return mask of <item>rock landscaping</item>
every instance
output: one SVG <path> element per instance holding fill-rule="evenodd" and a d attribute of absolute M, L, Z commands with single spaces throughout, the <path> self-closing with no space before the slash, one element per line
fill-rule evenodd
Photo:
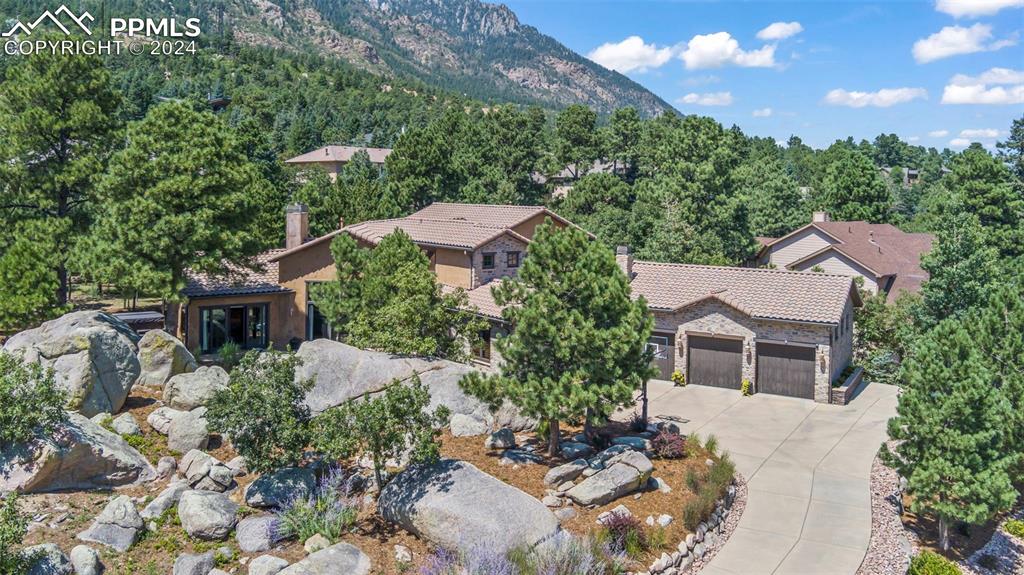
<path fill-rule="evenodd" d="M 195 371 L 198 367 L 198 363 L 192 353 L 176 338 L 162 330 L 151 330 L 144 334 L 138 343 L 138 359 L 140 366 L 140 374 L 136 385 L 158 389 L 162 389 L 167 382 L 176 375 Z"/>
<path fill-rule="evenodd" d="M 211 401 L 216 392 L 227 387 L 229 377 L 227 372 L 219 366 L 202 366 L 194 371 L 179 374 L 172 377 L 165 383 L 163 397 L 164 403 L 171 408 L 183 411 L 190 411 L 198 407 L 205 406 Z"/>
<path fill-rule="evenodd" d="M 78 535 L 79 540 L 105 545 L 122 552 L 128 550 L 138 539 L 145 528 L 143 519 L 137 511 L 130 497 L 126 496 L 119 496 L 110 502 L 87 530 Z"/>

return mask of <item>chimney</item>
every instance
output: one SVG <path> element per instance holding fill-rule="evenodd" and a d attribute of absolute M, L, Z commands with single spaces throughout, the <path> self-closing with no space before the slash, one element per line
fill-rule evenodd
<path fill-rule="evenodd" d="M 287 250 L 302 245 L 305 241 L 309 234 L 309 218 L 307 205 L 299 204 L 293 204 L 286 207 L 286 239 L 285 246 Z"/>
<path fill-rule="evenodd" d="M 634 278 L 632 269 L 633 265 L 633 256 L 631 248 L 629 246 L 621 245 L 616 247 L 616 261 L 621 270 L 622 270 L 630 281 Z"/>
<path fill-rule="evenodd" d="M 814 211 L 812 222 L 826 222 L 831 221 L 829 217 L 828 212 L 824 211 Z"/>

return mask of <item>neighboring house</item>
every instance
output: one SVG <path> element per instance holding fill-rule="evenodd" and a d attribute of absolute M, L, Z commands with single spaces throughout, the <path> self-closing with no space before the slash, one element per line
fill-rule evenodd
<path fill-rule="evenodd" d="M 915 168 L 899 168 L 902 173 L 902 184 L 908 187 L 919 183 L 920 179 L 920 171 Z M 896 168 L 886 166 L 879 169 L 883 176 L 888 181 L 891 177 L 892 171 Z"/>
<path fill-rule="evenodd" d="M 750 381 L 754 392 L 807 398 L 827 404 L 831 399 L 831 386 L 849 364 L 852 356 L 853 309 L 862 303 L 851 277 L 839 275 L 750 268 L 670 264 L 635 261 L 628 248 L 620 247 L 616 256 L 621 268 L 630 278 L 634 297 L 644 296 L 656 320 L 651 341 L 658 357 L 655 361 L 662 379 L 668 379 L 676 369 L 685 376 L 688 384 L 740 389 L 744 379 Z"/>
<path fill-rule="evenodd" d="M 780 238 L 757 238 L 762 246 L 757 258 L 758 265 L 800 271 L 819 270 L 863 279 L 863 289 L 871 293 L 885 292 L 891 302 L 903 291 L 917 292 L 929 275 L 920 266 L 921 257 L 930 250 L 934 236 L 923 233 L 906 233 L 889 224 L 873 224 L 862 221 L 832 222 L 826 212 L 816 212 L 811 223 Z"/>
<path fill-rule="evenodd" d="M 331 336 L 330 327 L 317 308 L 310 289 L 314 283 L 335 280 L 335 268 L 330 249 L 331 240 L 340 234 L 348 234 L 365 247 L 375 246 L 385 236 L 400 228 L 428 255 L 431 268 L 446 289 L 464 288 L 494 326 L 483 336 L 487 343 L 501 328 L 500 313 L 490 313 L 494 305 L 490 295 L 490 282 L 516 274 L 537 226 L 550 217 L 555 225 L 566 226 L 570 223 L 542 206 L 506 206 L 435 203 L 405 218 L 369 221 L 348 226 L 318 238 L 309 238 L 307 209 L 300 205 L 290 206 L 286 212 L 286 246 L 260 254 L 261 271 L 230 269 L 226 278 L 193 273 L 183 294 L 188 302 L 174 309 L 167 322 L 189 348 L 205 353 L 214 353 L 228 340 L 246 348 L 297 346 L 302 341 Z M 484 362 L 491 360 L 490 345 L 473 351 Z"/>
<path fill-rule="evenodd" d="M 543 185 L 550 184 L 553 196 L 560 198 L 566 196 L 578 179 L 588 174 L 603 173 L 610 173 L 622 176 L 625 172 L 625 167 L 619 165 L 613 161 L 607 162 L 596 159 L 588 169 L 578 169 L 575 164 L 570 164 L 557 173 L 550 176 L 546 176 L 538 172 L 534 172 L 531 176 L 536 183 Z"/>
<path fill-rule="evenodd" d="M 382 167 L 386 159 L 393 151 L 388 148 L 373 148 L 350 146 L 342 146 L 330 145 L 287 160 L 284 163 L 304 169 L 317 168 L 325 170 L 332 181 L 335 181 L 343 165 L 349 162 L 358 151 L 366 151 L 371 163 Z"/>

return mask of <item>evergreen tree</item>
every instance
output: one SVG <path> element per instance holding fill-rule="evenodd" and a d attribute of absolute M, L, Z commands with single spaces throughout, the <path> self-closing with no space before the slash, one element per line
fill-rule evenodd
<path fill-rule="evenodd" d="M 406 233 L 399 229 L 384 237 L 376 247 L 368 251 L 359 248 L 353 239 L 345 235 L 337 237 L 332 245 L 338 277 L 315 292 L 315 301 L 334 328 L 353 346 L 402 354 L 439 357 L 458 360 L 465 358 L 470 348 L 477 340 L 486 323 L 468 311 L 468 301 L 463 290 L 443 293 L 423 251 L 415 245 Z"/>
<path fill-rule="evenodd" d="M 303 181 L 292 197 L 295 202 L 305 205 L 309 208 L 309 230 L 312 235 L 318 237 L 336 230 L 343 216 L 344 204 L 340 189 L 330 178 L 326 171 L 318 169 L 311 169 L 302 174 Z"/>
<path fill-rule="evenodd" d="M 573 104 L 564 109 L 556 118 L 555 127 L 555 154 L 559 162 L 569 169 L 575 179 L 582 177 L 591 167 L 594 161 L 601 157 L 602 147 L 596 128 L 597 114 L 588 107 L 578 104 Z"/>
<path fill-rule="evenodd" d="M 999 158 L 1010 167 L 1011 171 L 1015 174 L 1018 181 L 1024 182 L 1024 115 L 1023 117 L 1014 120 L 1007 139 L 996 144 L 999 154 Z"/>
<path fill-rule="evenodd" d="M 911 509 L 918 513 L 933 513 L 939 519 L 939 544 L 946 551 L 949 547 L 949 528 L 952 521 L 982 523 L 1011 506 L 1017 497 L 1009 472 L 1018 454 L 1009 448 L 1005 422 L 1010 416 L 1010 404 L 991 384 L 992 374 L 968 333 L 957 320 L 947 319 L 918 342 L 905 367 L 906 383 L 897 408 L 898 415 L 889 422 L 889 437 L 898 442 L 894 453 L 883 447 L 883 460 L 908 479 L 908 493 L 913 497 Z"/>
<path fill-rule="evenodd" d="M 60 289 L 59 274 L 53 272 L 52 256 L 58 249 L 61 228 L 47 225 L 45 220 L 32 219 L 24 221 L 18 221 L 6 227 L 6 232 L 0 236 L 0 332 L 11 332 L 40 323 L 68 310 L 69 306 L 57 306 L 55 295 Z"/>
<path fill-rule="evenodd" d="M 230 130 L 209 112 L 196 112 L 184 103 L 166 103 L 151 109 L 146 118 L 130 127 L 128 147 L 117 153 L 100 185 L 99 195 L 103 205 L 86 259 L 95 276 L 174 301 L 185 286 L 187 270 L 224 275 L 226 265 L 255 266 L 254 256 L 265 247 L 253 228 L 256 217 L 267 204 L 261 200 L 271 189 L 244 156 Z M 120 261 L 132 262 L 132 268 L 113 267 Z"/>
<path fill-rule="evenodd" d="M 14 241 L 0 240 L 0 268 L 29 268 L 40 281 L 29 284 L 21 281 L 12 301 L 0 300 L 0 323 L 35 321 L 46 315 L 60 314 L 70 295 L 68 261 L 79 240 L 87 232 L 96 179 L 103 173 L 108 157 L 117 146 L 119 96 L 112 88 L 109 74 L 100 58 L 92 56 L 39 53 L 21 58 L 7 70 L 0 89 L 0 223 L 7 232 L 20 228 L 27 237 Z M 54 278 L 42 278 L 38 273 L 45 264 Z"/>
<path fill-rule="evenodd" d="M 1024 253 L 1024 186 L 1013 183 L 1011 172 L 998 160 L 979 145 L 972 145 L 951 163 L 952 172 L 946 176 L 944 183 L 956 196 L 964 209 L 976 216 L 984 230 L 986 243 L 997 249 L 1002 257 L 1013 257 Z"/>
<path fill-rule="evenodd" d="M 609 173 L 594 173 L 582 177 L 565 197 L 555 203 L 554 208 L 559 214 L 593 234 L 608 246 L 629 245 L 628 230 L 622 224 L 630 219 L 630 211 L 633 200 L 630 186 L 617 176 Z"/>
<path fill-rule="evenodd" d="M 854 220 L 863 220 L 874 223 L 882 223 L 887 221 L 892 203 L 888 188 L 871 159 L 860 152 L 842 143 L 835 143 L 822 156 L 823 172 L 820 190 L 816 190 L 818 197 L 818 207 L 828 211 L 836 221 Z"/>
<path fill-rule="evenodd" d="M 610 158 L 616 162 L 619 168 L 623 169 L 627 179 L 631 180 L 635 178 L 639 163 L 642 131 L 642 121 L 636 109 L 631 107 L 616 109 L 609 120 L 608 140 L 606 144 Z"/>
<path fill-rule="evenodd" d="M 559 423 L 563 421 L 593 423 L 632 401 L 632 392 L 652 376 L 651 357 L 645 347 L 654 323 L 643 299 L 631 300 L 629 281 L 617 265 L 612 250 L 591 241 L 585 233 L 575 228 L 556 229 L 549 221 L 538 228 L 517 277 L 504 280 L 493 291 L 496 302 L 504 308 L 503 316 L 510 326 L 510 334 L 495 343 L 504 360 L 499 374 L 487 375 L 474 371 L 459 383 L 469 392 L 496 408 L 507 400 L 521 409 L 525 414 L 545 421 L 549 432 L 548 453 L 555 456 L 559 449 Z"/>
<path fill-rule="evenodd" d="M 957 213 L 946 218 L 943 226 L 938 230 L 933 249 L 922 257 L 921 267 L 929 273 L 929 278 L 921 287 L 921 307 L 918 317 L 919 324 L 926 330 L 946 318 L 958 318 L 986 301 L 988 287 L 996 273 L 996 252 L 985 244 L 984 234 L 973 214 Z"/>
<path fill-rule="evenodd" d="M 780 237 L 807 223 L 809 215 L 803 203 L 803 199 L 796 181 L 787 174 L 781 161 L 773 159 L 763 159 L 740 166 L 734 174 L 739 195 L 749 207 L 750 231 L 755 236 Z"/>

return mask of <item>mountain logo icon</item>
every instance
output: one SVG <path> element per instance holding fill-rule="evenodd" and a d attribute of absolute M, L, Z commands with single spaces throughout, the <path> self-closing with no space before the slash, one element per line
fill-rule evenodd
<path fill-rule="evenodd" d="M 11 37 L 17 35 L 29 36 L 38 27 L 48 21 L 57 27 L 66 35 L 72 35 L 75 27 L 91 37 L 92 33 L 86 22 L 91 22 L 95 19 L 89 12 L 85 12 L 78 16 L 63 4 L 58 9 L 52 12 L 47 10 L 36 19 L 26 24 L 20 21 L 16 21 L 9 31 L 0 33 L 0 37 Z M 62 17 L 69 19 L 73 24 L 66 25 L 62 21 Z"/>

